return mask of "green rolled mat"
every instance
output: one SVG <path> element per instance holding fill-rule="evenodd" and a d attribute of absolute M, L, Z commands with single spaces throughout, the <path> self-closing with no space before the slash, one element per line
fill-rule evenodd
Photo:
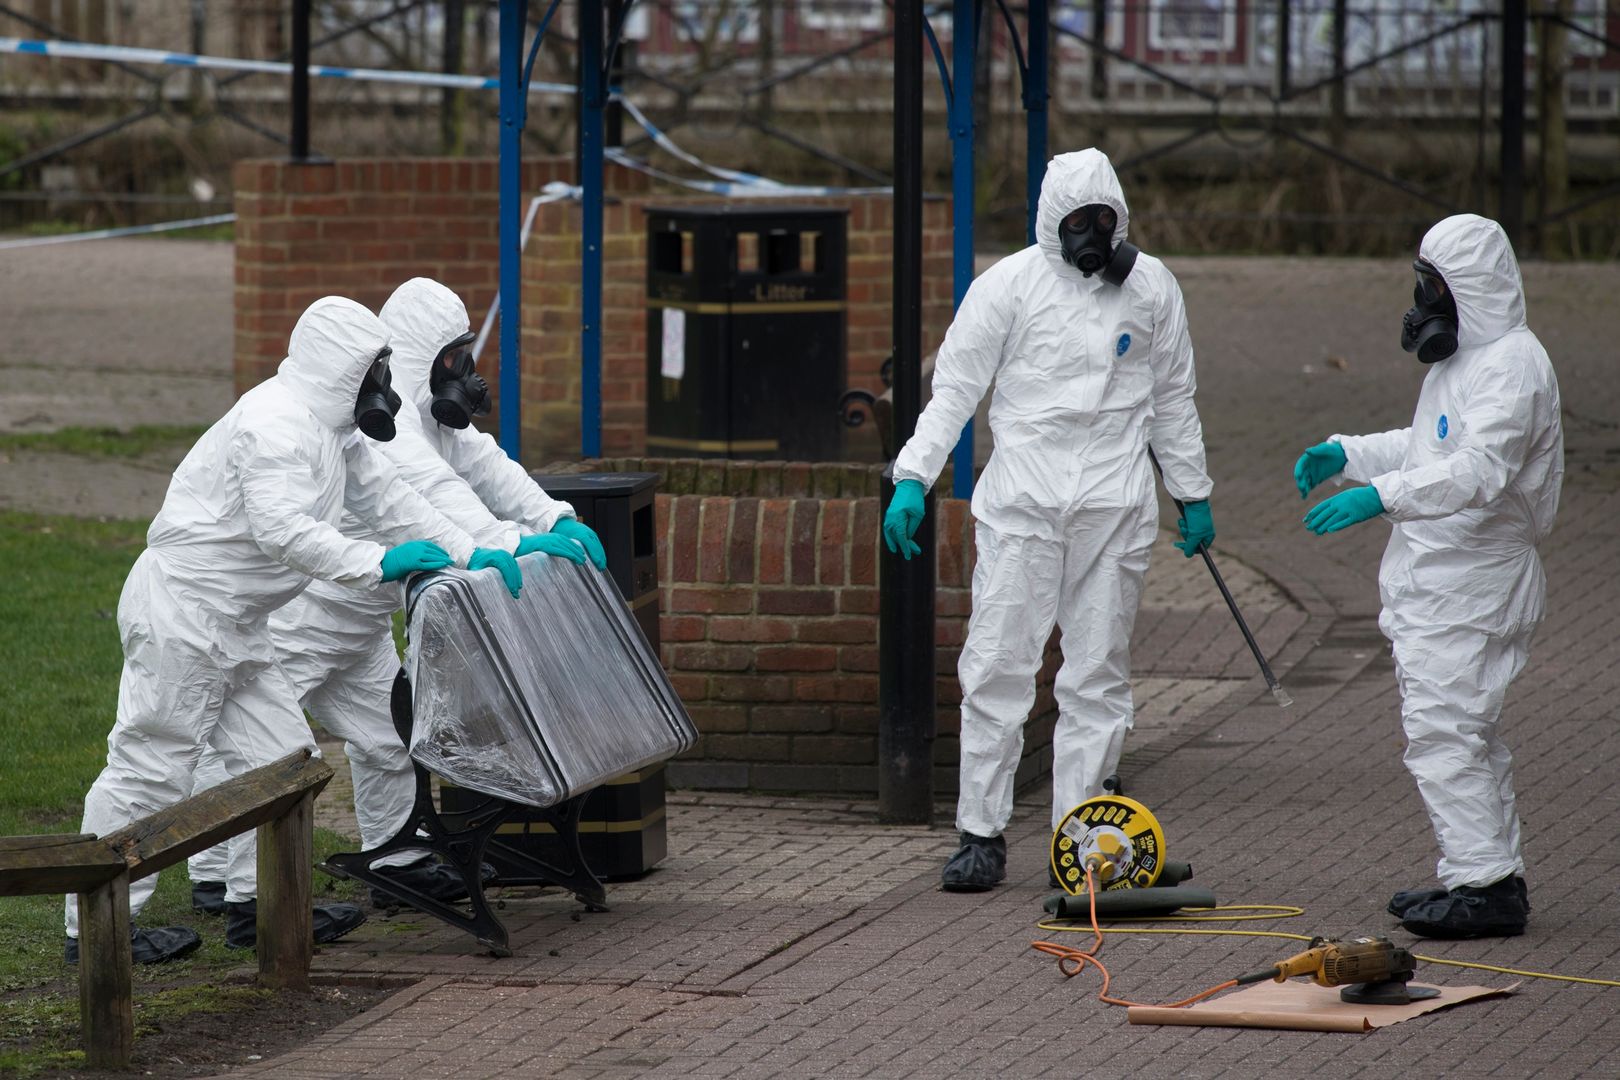
<path fill-rule="evenodd" d="M 1168 915 L 1186 907 L 1214 907 L 1218 903 L 1212 890 L 1202 886 L 1177 886 L 1139 889 L 1133 888 L 1105 891 L 1097 895 L 1096 909 L 1098 920 Z M 1090 918 L 1090 901 L 1088 896 L 1057 893 L 1049 897 L 1045 903 L 1045 910 L 1059 918 L 1084 920 Z"/>
<path fill-rule="evenodd" d="M 1163 863 L 1160 874 L 1153 887 L 1158 888 L 1177 886 L 1190 879 L 1194 876 L 1192 866 L 1189 862 L 1168 860 Z"/>

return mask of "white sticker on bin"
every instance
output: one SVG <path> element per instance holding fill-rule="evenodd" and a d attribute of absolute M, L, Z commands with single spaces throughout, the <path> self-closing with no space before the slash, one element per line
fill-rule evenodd
<path fill-rule="evenodd" d="M 683 379 L 685 364 L 685 310 L 671 307 L 662 310 L 662 349 L 661 373 L 663 377 L 676 380 Z"/>

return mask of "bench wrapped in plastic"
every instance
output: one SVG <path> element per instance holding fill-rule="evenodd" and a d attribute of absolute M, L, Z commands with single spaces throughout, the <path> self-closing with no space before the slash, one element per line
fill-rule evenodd
<path fill-rule="evenodd" d="M 409 752 L 423 767 L 453 784 L 535 807 L 551 807 L 617 776 L 662 761 L 692 746 L 697 736 L 693 724 L 609 575 L 559 558 L 531 554 L 519 560 L 525 578 L 520 598 L 513 600 L 498 572 L 450 570 L 414 579 L 410 589 L 407 666 L 415 711 Z"/>

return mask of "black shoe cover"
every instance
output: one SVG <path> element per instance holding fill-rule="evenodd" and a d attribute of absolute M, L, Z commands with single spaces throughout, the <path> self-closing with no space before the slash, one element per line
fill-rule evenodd
<path fill-rule="evenodd" d="M 423 859 L 417 862 L 399 867 L 376 867 L 374 871 L 407 888 L 443 903 L 452 903 L 467 899 L 468 892 L 460 872 L 449 864 Z M 381 908 L 396 908 L 409 903 L 373 887 L 371 891 L 371 900 L 374 906 Z M 494 876 L 494 868 L 485 863 L 481 877 L 485 883 Z"/>
<path fill-rule="evenodd" d="M 338 939 L 355 929 L 367 920 L 364 913 L 357 905 L 342 903 L 313 906 L 313 938 L 315 944 L 324 944 Z M 256 899 L 243 902 L 226 902 L 226 947 L 236 949 L 247 949 L 256 947 Z"/>
<path fill-rule="evenodd" d="M 1458 886 L 1443 898 L 1418 904 L 1408 909 L 1402 917 L 1402 927 L 1419 936 L 1441 939 L 1461 939 L 1516 936 L 1524 932 L 1527 922 L 1527 911 L 1520 887 L 1513 878 L 1506 878 L 1485 887 Z"/>
<path fill-rule="evenodd" d="M 139 964 L 155 964 L 183 958 L 196 950 L 202 944 L 200 936 L 192 929 L 185 927 L 167 927 L 153 929 L 131 928 L 131 948 L 133 962 Z M 64 950 L 64 958 L 68 964 L 78 964 L 80 955 L 80 942 L 74 938 L 67 938 Z"/>
<path fill-rule="evenodd" d="M 1395 893 L 1388 904 L 1386 910 L 1397 919 L 1403 918 L 1408 910 L 1418 905 L 1444 899 L 1449 895 L 1447 889 L 1440 887 L 1432 887 L 1405 890 Z"/>
<path fill-rule="evenodd" d="M 1122 782 L 1120 778 L 1117 774 L 1112 774 L 1103 780 L 1102 785 L 1105 794 L 1117 796 L 1122 796 L 1125 794 Z"/>
<path fill-rule="evenodd" d="M 960 892 L 979 892 L 991 889 L 1005 879 L 1006 849 L 1005 839 L 1000 836 L 987 838 L 964 832 L 960 836 L 961 846 L 945 865 L 942 876 L 942 886 L 945 891 Z"/>
<path fill-rule="evenodd" d="M 1404 918 L 1406 912 L 1416 905 L 1442 899 L 1448 896 L 1448 890 L 1438 887 L 1407 890 L 1395 893 L 1387 907 L 1388 912 L 1397 918 Z M 1527 914 L 1531 909 L 1524 877 L 1514 876 L 1512 881 Z"/>
<path fill-rule="evenodd" d="M 205 881 L 192 883 L 191 900 L 194 911 L 209 915 L 224 915 L 226 886 L 225 882 L 214 882 Z"/>

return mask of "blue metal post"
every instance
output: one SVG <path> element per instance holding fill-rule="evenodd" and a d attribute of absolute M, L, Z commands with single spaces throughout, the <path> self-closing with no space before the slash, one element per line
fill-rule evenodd
<path fill-rule="evenodd" d="M 1027 68 L 1023 90 L 1023 101 L 1026 112 L 1027 136 L 1027 240 L 1031 245 L 1037 242 L 1037 212 L 1039 196 L 1048 158 L 1047 142 L 1048 130 L 1047 104 L 1048 100 L 1049 28 L 1048 0 L 1027 0 Z M 1097 26 L 1093 31 L 1100 37 L 1103 29 Z"/>
<path fill-rule="evenodd" d="M 512 459 L 521 461 L 521 368 L 520 335 L 521 311 L 522 133 L 526 124 L 526 95 L 523 79 L 527 0 L 502 0 L 499 12 L 500 80 L 499 190 L 500 392 L 500 445 Z"/>
<path fill-rule="evenodd" d="M 953 311 L 959 307 L 974 277 L 975 163 L 974 91 L 978 29 L 977 10 L 980 0 L 954 0 L 952 31 L 953 45 L 950 106 L 950 126 L 953 172 Z M 973 490 L 975 465 L 974 422 L 969 418 L 953 453 L 953 495 L 960 499 L 970 498 Z"/>
<path fill-rule="evenodd" d="M 582 189 L 581 281 L 581 453 L 587 459 L 601 456 L 601 340 L 603 255 L 604 117 L 606 86 L 602 0 L 579 0 L 580 144 L 579 183 Z"/>

